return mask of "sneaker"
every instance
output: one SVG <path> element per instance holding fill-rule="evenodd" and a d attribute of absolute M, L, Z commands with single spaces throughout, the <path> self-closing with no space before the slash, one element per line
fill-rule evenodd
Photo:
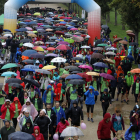
<path fill-rule="evenodd" d="M 92 117 L 91 120 L 92 124 L 94 122 Z"/>
<path fill-rule="evenodd" d="M 88 120 L 89 121 L 90 121 L 89 117 Z"/>
<path fill-rule="evenodd" d="M 116 100 L 112 99 L 111 99 L 112 102 Z"/>
<path fill-rule="evenodd" d="M 118 98 L 115 100 L 118 101 Z"/>

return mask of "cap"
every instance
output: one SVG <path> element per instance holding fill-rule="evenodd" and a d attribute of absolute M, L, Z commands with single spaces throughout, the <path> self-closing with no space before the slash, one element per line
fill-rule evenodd
<path fill-rule="evenodd" d="M 108 89 L 104 89 L 104 92 L 108 92 Z"/>

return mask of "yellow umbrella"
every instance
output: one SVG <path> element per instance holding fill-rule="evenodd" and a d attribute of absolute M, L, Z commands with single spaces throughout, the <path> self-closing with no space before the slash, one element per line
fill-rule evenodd
<path fill-rule="evenodd" d="M 65 21 L 61 19 L 60 19 L 59 21 Z"/>
<path fill-rule="evenodd" d="M 113 60 L 109 59 L 103 59 L 103 61 L 111 64 L 114 64 Z"/>
<path fill-rule="evenodd" d="M 88 72 L 85 74 L 89 75 L 94 76 L 99 76 L 99 73 L 95 72 Z"/>
<path fill-rule="evenodd" d="M 120 56 L 122 61 L 124 58 L 125 57 L 127 56 Z"/>
<path fill-rule="evenodd" d="M 37 51 L 44 52 L 44 49 L 41 47 L 37 46 L 32 48 Z"/>
<path fill-rule="evenodd" d="M 33 14 L 36 16 L 40 16 L 42 14 L 38 12 L 37 12 Z"/>
<path fill-rule="evenodd" d="M 56 69 L 56 66 L 50 65 L 46 66 L 45 66 L 41 69 L 49 70 Z"/>
<path fill-rule="evenodd" d="M 28 36 L 33 37 L 37 37 L 37 35 L 33 34 L 28 34 Z"/>

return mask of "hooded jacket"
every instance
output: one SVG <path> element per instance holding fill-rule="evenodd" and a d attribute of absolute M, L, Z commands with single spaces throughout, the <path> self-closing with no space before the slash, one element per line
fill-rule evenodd
<path fill-rule="evenodd" d="M 44 104 L 45 102 L 46 104 L 47 96 L 47 91 L 50 87 L 52 89 L 52 86 L 50 85 L 48 85 L 47 90 L 44 91 L 42 99 Z M 53 103 L 53 99 L 55 96 L 53 91 L 51 90 L 51 103 Z"/>
<path fill-rule="evenodd" d="M 123 71 L 121 66 L 118 66 L 118 70 L 116 72 L 117 76 L 117 80 L 118 78 L 120 74 L 120 73 L 124 74 L 124 71 Z"/>
<path fill-rule="evenodd" d="M 56 101 L 60 101 L 61 92 L 62 84 L 60 83 L 58 83 L 56 88 L 55 91 L 54 91 L 56 95 L 55 98 Z"/>
<path fill-rule="evenodd" d="M 140 131 L 140 118 L 138 118 L 138 122 L 135 118 L 135 116 L 132 116 L 130 120 L 131 123 L 132 121 L 132 125 L 137 125 Z M 140 115 L 138 113 L 135 114 Z"/>
<path fill-rule="evenodd" d="M 58 78 L 58 81 L 60 77 L 57 72 L 55 72 L 53 73 L 57 75 L 58 76 L 53 76 L 52 80 L 57 80 Z"/>
<path fill-rule="evenodd" d="M 120 64 L 121 58 L 120 56 L 114 58 L 115 62 L 115 65 L 116 67 Z"/>
<path fill-rule="evenodd" d="M 130 71 L 128 71 L 126 76 L 125 77 L 127 85 L 127 86 L 131 87 L 129 86 L 133 85 L 134 81 L 133 76 L 132 76 Z M 130 77 L 127 75 L 130 74 Z"/>
<path fill-rule="evenodd" d="M 94 105 L 95 103 L 94 95 L 95 97 L 95 95 L 99 95 L 99 92 L 98 91 L 94 91 L 94 90 L 93 86 L 90 86 L 89 89 L 92 89 L 92 93 L 91 94 L 89 90 L 83 94 L 86 96 L 85 104 L 88 105 Z"/>
<path fill-rule="evenodd" d="M 103 120 L 99 122 L 97 133 L 98 137 L 98 139 L 107 139 L 111 138 L 111 131 L 115 132 L 113 133 L 117 132 L 114 130 L 112 122 L 110 120 L 107 124 L 106 120 L 109 118 L 111 118 L 111 117 L 110 113 L 106 113 L 104 116 L 104 119 Z"/>
<path fill-rule="evenodd" d="M 134 59 L 132 55 L 132 52 L 128 53 L 130 55 L 127 56 L 129 59 L 131 63 L 135 60 Z"/>
<path fill-rule="evenodd" d="M 135 81 L 132 87 L 132 94 L 135 94 L 136 88 L 136 83 Z M 139 84 L 139 94 L 140 92 L 140 82 Z M 137 79 L 136 78 L 136 80 L 137 80 Z"/>
<path fill-rule="evenodd" d="M 40 129 L 39 126 L 35 126 L 34 129 L 34 133 L 32 134 L 35 138 L 37 140 L 44 140 L 43 134 L 40 133 Z M 38 134 L 38 135 L 35 134 L 35 130 L 37 129 L 39 133 Z"/>

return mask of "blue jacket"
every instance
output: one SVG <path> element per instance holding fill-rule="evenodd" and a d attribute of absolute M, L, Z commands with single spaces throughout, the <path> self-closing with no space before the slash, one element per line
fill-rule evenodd
<path fill-rule="evenodd" d="M 55 80 L 59 80 L 60 77 L 57 72 L 55 72 L 53 73 L 58 75 L 57 76 L 53 76 L 53 78 L 51 79 Z"/>
<path fill-rule="evenodd" d="M 87 97 L 86 98 L 85 104 L 88 105 L 94 105 L 95 103 L 94 95 L 95 97 L 95 95 L 99 95 L 99 92 L 98 91 L 94 91 L 94 90 L 93 86 L 88 87 L 93 90 L 92 93 L 92 95 L 89 90 L 83 94 Z"/>
<path fill-rule="evenodd" d="M 132 61 L 134 61 L 134 59 L 132 55 L 132 53 L 131 51 L 127 57 L 129 58 L 129 59 L 132 64 Z"/>
<path fill-rule="evenodd" d="M 129 46 L 128 53 L 129 55 L 132 51 L 132 47 L 130 46 Z"/>
<path fill-rule="evenodd" d="M 126 140 L 133 140 L 131 139 L 132 137 L 132 133 L 133 132 L 129 133 L 129 129 L 132 127 L 130 126 L 125 133 L 124 137 L 125 139 Z M 140 130 L 137 135 L 137 132 L 135 135 L 136 139 L 134 140 L 136 140 L 140 139 Z"/>
<path fill-rule="evenodd" d="M 61 118 L 64 117 L 66 119 L 64 110 L 60 107 L 59 113 L 58 111 L 57 113 L 56 107 L 51 108 L 53 109 L 56 114 L 57 118 L 56 116 L 56 125 L 58 125 L 58 123 L 59 123 Z"/>
<path fill-rule="evenodd" d="M 42 99 L 44 104 L 45 102 L 46 104 L 47 95 L 47 91 L 50 87 L 51 88 L 53 87 L 50 85 L 48 85 L 47 90 L 44 91 Z M 51 89 L 51 103 L 53 103 L 53 97 L 55 97 L 54 93 Z"/>

